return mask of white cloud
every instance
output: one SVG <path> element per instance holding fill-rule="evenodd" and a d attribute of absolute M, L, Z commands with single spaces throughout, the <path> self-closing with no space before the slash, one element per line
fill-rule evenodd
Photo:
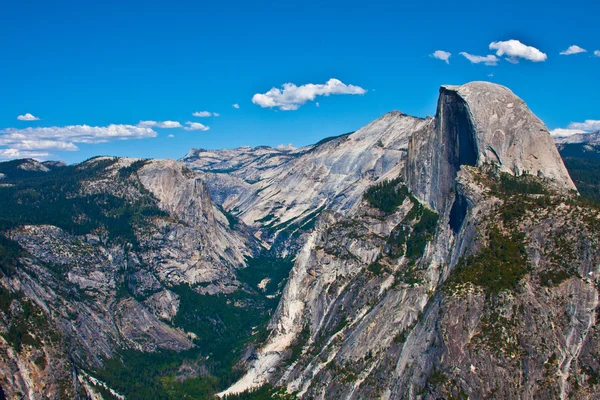
<path fill-rule="evenodd" d="M 3 140 L 5 139 L 0 138 L 0 145 L 6 145 L 13 149 L 24 150 L 28 151 L 33 150 L 49 150 L 72 151 L 76 151 L 80 149 L 73 143 L 71 142 L 64 142 L 53 140 L 35 140 L 37 139 L 29 140 L 25 140 L 15 141 L 11 139 Z"/>
<path fill-rule="evenodd" d="M 233 108 L 238 109 L 240 108 L 239 104 L 236 103 L 232 105 Z"/>
<path fill-rule="evenodd" d="M 189 121 L 185 123 L 188 125 L 188 126 L 184 128 L 185 130 L 192 131 L 207 131 L 210 129 L 209 127 L 197 122 L 191 122 Z"/>
<path fill-rule="evenodd" d="M 557 137 L 567 137 L 572 135 L 581 133 L 585 133 L 586 132 L 581 130 L 575 129 L 570 129 L 558 128 L 551 131 L 550 132 L 551 135 Z"/>
<path fill-rule="evenodd" d="M 534 47 L 526 45 L 517 40 L 510 40 L 506 41 L 490 42 L 489 48 L 492 50 L 496 50 L 496 55 L 500 57 L 506 55 L 506 59 L 510 62 L 517 63 L 519 58 L 522 58 L 534 62 L 541 62 L 546 61 L 547 55 Z"/>
<path fill-rule="evenodd" d="M 568 125 L 569 130 L 570 129 L 577 129 L 587 131 L 593 131 L 600 130 L 600 120 L 586 120 L 583 122 L 573 122 Z"/>
<path fill-rule="evenodd" d="M 491 73 L 487 75 L 489 76 L 487 77 L 491 77 L 490 78 L 495 76 L 493 75 L 495 74 Z"/>
<path fill-rule="evenodd" d="M 593 53 L 595 57 L 600 57 L 600 50 L 595 50 L 594 53 Z"/>
<path fill-rule="evenodd" d="M 283 90 L 274 87 L 264 94 L 255 94 L 252 98 L 252 102 L 264 108 L 278 107 L 281 110 L 296 110 L 308 101 L 312 101 L 318 96 L 327 96 L 337 94 L 363 94 L 367 91 L 358 86 L 351 85 L 347 85 L 337 79 L 331 78 L 324 84 L 308 84 L 297 86 L 292 83 L 287 83 L 283 84 Z"/>
<path fill-rule="evenodd" d="M 136 125 L 139 127 L 153 127 L 169 129 L 174 128 L 180 128 L 183 126 L 177 121 L 156 121 L 148 120 L 146 121 L 141 121 Z"/>
<path fill-rule="evenodd" d="M 320 107 L 320 103 L 318 102 L 315 103 L 316 107 Z"/>
<path fill-rule="evenodd" d="M 572 122 L 565 128 L 559 128 L 555 129 L 550 132 L 552 136 L 564 137 L 569 136 L 576 134 L 589 132 L 596 131 L 600 131 L 600 120 L 586 120 L 583 122 Z"/>
<path fill-rule="evenodd" d="M 0 152 L 4 158 L 33 157 L 45 157 L 49 155 L 48 150 L 67 151 L 74 151 L 79 150 L 75 143 L 84 143 L 91 144 L 122 140 L 140 139 L 157 137 L 157 133 L 149 127 L 112 124 L 104 127 L 81 125 L 42 127 L 19 129 L 11 128 L 0 130 Z"/>
<path fill-rule="evenodd" d="M 50 153 L 46 152 L 42 152 L 22 151 L 15 149 L 0 149 L 0 159 L 9 159 L 28 158 L 43 159 L 49 157 Z"/>
<path fill-rule="evenodd" d="M 572 45 L 565 50 L 559 53 L 561 55 L 570 55 L 587 52 L 588 51 L 576 45 Z"/>
<path fill-rule="evenodd" d="M 213 116 L 216 117 L 220 116 L 220 114 L 212 112 L 206 111 L 196 111 L 198 112 L 194 112 L 192 115 L 196 117 L 209 117 Z"/>
<path fill-rule="evenodd" d="M 466 52 L 461 52 L 460 55 L 462 55 L 466 58 L 472 63 L 476 64 L 483 63 L 488 66 L 493 66 L 497 65 L 498 61 L 499 61 L 497 57 L 493 55 L 481 56 L 476 55 L 472 55 Z"/>
<path fill-rule="evenodd" d="M 174 138 L 176 136 L 172 134 L 170 134 L 166 137 L 170 138 Z"/>
<path fill-rule="evenodd" d="M 437 50 L 429 56 L 444 61 L 448 64 L 449 64 L 449 59 L 451 56 L 451 54 L 452 53 L 441 50 Z"/>
<path fill-rule="evenodd" d="M 30 113 L 26 113 L 26 114 L 17 116 L 17 119 L 23 121 L 35 121 L 40 120 L 40 118 L 36 117 Z"/>

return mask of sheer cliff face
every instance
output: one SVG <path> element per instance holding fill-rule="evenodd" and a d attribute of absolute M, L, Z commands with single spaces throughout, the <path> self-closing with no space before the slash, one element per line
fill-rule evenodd
<path fill-rule="evenodd" d="M 545 127 L 509 89 L 487 83 L 477 82 L 458 87 L 442 87 L 435 119 L 423 120 L 401 135 L 408 151 L 384 177 L 402 177 L 410 195 L 403 195 L 402 183 L 393 182 L 400 204 L 390 213 L 363 199 L 362 192 L 375 180 L 353 184 L 361 187 L 352 207 L 324 211 L 300 252 L 279 306 L 270 324 L 271 335 L 249 366 L 248 374 L 224 393 L 238 392 L 267 382 L 286 387 L 304 398 L 436 398 L 453 396 L 516 398 L 586 396 L 596 390 L 599 365 L 589 357 L 598 353 L 597 315 L 599 260 L 598 211 L 581 205 L 572 197 L 574 186 Z M 386 130 L 369 132 L 385 144 Z M 293 162 L 302 166 L 304 155 Z M 355 150 L 375 152 L 373 147 Z M 355 155 L 355 160 L 373 156 Z"/>
<path fill-rule="evenodd" d="M 462 86 L 443 86 L 440 91 L 436 118 L 427 131 L 415 133 L 411 137 L 408 162 L 406 173 L 406 181 L 414 193 L 436 210 L 441 211 L 447 204 L 447 193 L 454 188 L 456 174 L 462 165 L 479 166 L 489 164 L 498 166 L 499 170 L 518 176 L 524 174 L 531 174 L 548 180 L 551 185 L 568 190 L 576 189 L 545 126 L 527 107 L 525 103 L 505 87 L 485 82 L 473 82 Z"/>

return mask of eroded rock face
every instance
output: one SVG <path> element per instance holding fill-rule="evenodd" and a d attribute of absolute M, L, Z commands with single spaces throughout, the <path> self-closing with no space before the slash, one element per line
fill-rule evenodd
<path fill-rule="evenodd" d="M 487 163 L 499 165 L 501 170 L 512 174 L 519 175 L 526 173 L 549 179 L 558 186 L 570 190 L 576 190 L 546 127 L 528 108 L 524 101 L 513 94 L 509 89 L 502 86 L 485 82 L 473 82 L 458 87 L 450 86 L 444 86 L 441 90 L 441 97 L 454 93 L 464 101 L 475 131 L 474 143 L 478 151 L 477 166 Z"/>
<path fill-rule="evenodd" d="M 387 135 L 403 140 L 406 154 L 395 159 L 399 168 L 390 168 L 384 177 L 402 176 L 415 200 L 406 199 L 392 214 L 382 214 L 361 198 L 368 181 L 354 198 L 353 207 L 332 208 L 333 213 L 323 213 L 299 254 L 279 306 L 271 322 L 271 335 L 244 377 L 224 393 L 233 393 L 268 382 L 299 393 L 301 398 L 440 398 L 465 395 L 470 397 L 535 398 L 542 395 L 565 398 L 568 394 L 585 397 L 595 390 L 593 380 L 583 385 L 589 363 L 581 349 L 590 341 L 596 342 L 593 326 L 597 318 L 599 252 L 590 250 L 599 239 L 594 227 L 600 217 L 597 212 L 569 204 L 573 184 L 546 128 L 511 91 L 498 85 L 476 82 L 461 86 L 441 88 L 436 118 L 416 123 L 397 137 L 392 129 L 380 129 L 381 137 L 367 127 L 348 137 L 372 135 L 386 145 Z M 465 258 L 491 245 L 490 235 L 498 230 L 523 246 L 525 269 L 516 286 L 488 289 L 482 281 L 469 281 L 463 274 Z M 400 231 L 407 232 L 406 241 L 424 227 L 416 216 L 420 207 L 430 208 L 438 217 L 434 235 L 428 236 L 421 253 L 409 252 L 408 242 L 397 242 L 406 252 L 397 254 L 392 250 Z M 533 180 L 550 192 L 545 202 L 534 201 L 535 197 L 505 194 L 502 180 Z M 556 241 L 568 231 L 573 232 L 566 239 L 581 272 L 558 272 L 554 255 L 560 246 Z M 513 220 L 513 206 L 530 210 Z M 563 312 L 577 308 L 578 316 L 565 317 Z M 356 151 L 373 152 L 373 148 L 354 147 Z M 304 154 L 294 162 L 302 166 Z M 358 160 L 372 155 L 355 155 Z M 574 249 L 586 248 L 578 255 Z"/>
<path fill-rule="evenodd" d="M 255 251 L 255 242 L 246 232 L 230 230 L 228 219 L 211 201 L 209 192 L 203 181 L 185 165 L 176 161 L 97 158 L 72 168 L 85 178 L 70 187 L 73 192 L 64 195 L 103 199 L 99 203 L 114 201 L 122 207 L 136 206 L 125 212 L 134 213 L 144 207 L 149 211 L 132 221 L 123 221 L 124 226 L 113 227 L 116 233 L 101 227 L 87 234 L 76 234 L 51 225 L 24 225 L 5 231 L 2 236 L 21 246 L 24 252 L 19 259 L 8 260 L 19 264 L 18 268 L 8 269 L 4 264 L 0 276 L 0 332 L 16 339 L 12 344 L 0 338 L 0 371 L 3 377 L 0 385 L 8 397 L 21 393 L 33 398 L 44 392 L 48 396 L 74 398 L 80 395 L 78 387 L 83 386 L 88 396 L 95 396 L 94 386 L 102 385 L 81 370 L 101 368 L 104 359 L 114 357 L 122 348 L 154 353 L 159 350 L 182 351 L 194 347 L 193 335 L 172 325 L 172 321 L 179 311 L 180 299 L 171 289 L 179 285 L 210 284 L 212 294 L 229 292 L 240 284 L 236 279 L 236 270 L 244 265 L 244 259 Z M 20 339 L 11 332 L 25 327 L 30 334 L 19 350 L 14 350 Z M 31 308 L 29 322 L 19 320 L 19 303 Z M 71 216 L 86 221 L 88 209 L 82 208 Z M 14 307 L 5 309 L 3 301 L 13 298 Z"/>

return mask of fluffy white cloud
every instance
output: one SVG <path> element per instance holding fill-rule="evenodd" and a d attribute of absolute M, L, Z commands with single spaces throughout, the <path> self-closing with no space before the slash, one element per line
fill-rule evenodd
<path fill-rule="evenodd" d="M 24 150 L 48 150 L 71 151 L 76 151 L 80 149 L 73 143 L 71 142 L 64 142 L 53 140 L 24 140 L 16 141 L 9 139 L 5 140 L 0 137 L 0 145 L 6 145 L 13 149 Z"/>
<path fill-rule="evenodd" d="M 36 121 L 40 119 L 41 118 L 36 117 L 30 113 L 25 113 L 27 114 L 17 116 L 17 119 L 23 121 Z"/>
<path fill-rule="evenodd" d="M 567 137 L 576 134 L 585 133 L 584 131 L 576 129 L 570 129 L 558 128 L 551 131 L 550 132 L 551 135 L 557 137 Z"/>
<path fill-rule="evenodd" d="M 467 59 L 472 63 L 476 64 L 483 63 L 489 66 L 493 66 L 497 65 L 498 61 L 499 61 L 497 57 L 493 55 L 481 56 L 476 55 L 472 55 L 466 52 L 462 52 L 459 54 L 463 56 Z"/>
<path fill-rule="evenodd" d="M 186 130 L 191 131 L 207 131 L 210 129 L 209 127 L 197 122 L 193 122 L 187 121 L 189 122 L 186 122 L 187 127 L 183 128 Z"/>
<path fill-rule="evenodd" d="M 238 109 L 240 108 L 239 104 L 236 103 L 232 105 L 233 108 Z"/>
<path fill-rule="evenodd" d="M 561 55 L 570 55 L 587 52 L 588 51 L 576 45 L 572 45 L 565 50 L 559 53 Z"/>
<path fill-rule="evenodd" d="M 85 143 L 90 144 L 121 140 L 152 138 L 157 136 L 156 132 L 149 127 L 111 124 L 103 127 L 83 125 L 76 125 L 57 127 L 42 127 L 19 129 L 11 128 L 0 130 L 0 152 L 4 158 L 32 157 L 45 157 L 49 156 L 48 150 L 67 151 L 74 151 L 79 150 L 75 143 Z"/>
<path fill-rule="evenodd" d="M 170 134 L 166 137 L 170 138 L 174 138 L 176 136 L 172 134 Z"/>
<path fill-rule="evenodd" d="M 252 102 L 264 108 L 278 107 L 281 110 L 296 110 L 308 101 L 312 101 L 318 96 L 325 96 L 341 94 L 357 94 L 362 95 L 367 91 L 359 86 L 347 85 L 337 79 L 331 78 L 324 84 L 308 84 L 297 86 L 292 83 L 287 83 L 283 84 L 283 90 L 274 87 L 264 94 L 255 94 L 252 98 Z"/>
<path fill-rule="evenodd" d="M 496 50 L 496 55 L 500 57 L 506 55 L 507 60 L 513 63 L 517 63 L 519 58 L 522 58 L 534 62 L 541 62 L 546 61 L 547 55 L 534 47 L 526 45 L 517 40 L 510 40 L 506 41 L 491 42 L 489 48 L 492 50 Z"/>
<path fill-rule="evenodd" d="M 594 56 L 596 57 L 600 57 L 600 50 L 595 50 L 594 52 Z"/>
<path fill-rule="evenodd" d="M 156 121 L 148 120 L 146 121 L 141 121 L 136 125 L 139 127 L 153 127 L 169 129 L 174 128 L 180 128 L 183 126 L 177 121 Z"/>
<path fill-rule="evenodd" d="M 600 120 L 586 120 L 583 122 L 573 122 L 568 125 L 569 130 L 570 129 L 577 129 L 587 131 L 595 131 L 600 130 Z"/>
<path fill-rule="evenodd" d="M 451 54 L 452 53 L 441 50 L 437 50 L 429 56 L 444 61 L 448 64 L 449 64 L 449 59 L 451 56 Z"/>

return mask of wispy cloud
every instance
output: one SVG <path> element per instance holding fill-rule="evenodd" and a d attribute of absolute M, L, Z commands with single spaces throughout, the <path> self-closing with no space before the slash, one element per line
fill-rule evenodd
<path fill-rule="evenodd" d="M 238 109 L 240 108 L 239 104 L 236 103 L 232 105 L 233 108 Z"/>
<path fill-rule="evenodd" d="M 210 117 L 212 116 L 217 117 L 221 115 L 219 114 L 214 112 L 204 111 L 197 111 L 192 114 L 195 117 Z"/>
<path fill-rule="evenodd" d="M 492 55 L 483 56 L 475 55 L 470 54 L 466 52 L 462 52 L 459 54 L 463 56 L 467 59 L 472 63 L 476 64 L 483 63 L 488 66 L 496 66 L 499 60 L 496 56 Z"/>
<path fill-rule="evenodd" d="M 17 120 L 24 121 L 36 121 L 41 119 L 35 116 L 30 113 L 26 113 L 26 114 L 17 116 Z"/>
<path fill-rule="evenodd" d="M 274 87 L 264 94 L 255 94 L 252 98 L 252 102 L 264 108 L 271 108 L 276 107 L 282 110 L 296 110 L 307 102 L 313 100 L 318 96 L 324 96 L 345 94 L 362 95 L 367 91 L 359 86 L 347 85 L 337 79 L 331 78 L 324 84 L 313 84 L 311 83 L 299 86 L 292 83 L 286 83 L 282 85 L 283 90 Z"/>
<path fill-rule="evenodd" d="M 561 55 L 570 55 L 582 53 L 586 52 L 588 51 L 576 45 L 571 45 L 565 50 L 559 53 Z"/>
<path fill-rule="evenodd" d="M 506 41 L 490 42 L 489 48 L 492 50 L 496 50 L 496 55 L 500 57 L 507 55 L 506 59 L 510 62 L 517 63 L 519 58 L 525 59 L 534 62 L 541 62 L 546 61 L 547 55 L 534 47 L 526 45 L 517 40 L 510 40 Z"/>
<path fill-rule="evenodd" d="M 187 124 L 185 125 L 189 125 L 184 128 L 184 129 L 188 131 L 207 131 L 210 129 L 209 127 L 197 122 L 193 122 L 189 121 L 185 123 Z"/>
<path fill-rule="evenodd" d="M 594 53 L 593 53 L 595 57 L 600 57 L 600 50 L 595 50 Z"/>
<path fill-rule="evenodd" d="M 25 158 L 44 159 L 50 156 L 50 153 L 46 152 L 23 151 L 16 149 L 0 149 L 0 159 L 4 159 L 7 160 L 12 159 Z"/>
<path fill-rule="evenodd" d="M 152 127 L 168 129 L 176 128 L 180 128 L 183 126 L 177 121 L 159 121 L 147 120 L 145 121 L 141 121 L 136 125 L 139 127 Z"/>
<path fill-rule="evenodd" d="M 431 54 L 430 55 L 431 57 L 444 61 L 448 64 L 449 64 L 449 60 L 451 56 L 451 53 L 446 51 L 441 50 L 437 50 Z"/>
<path fill-rule="evenodd" d="M 176 136 L 172 134 L 170 134 L 166 137 L 170 138 L 174 138 Z"/>
<path fill-rule="evenodd" d="M 49 155 L 48 151 L 78 151 L 77 143 L 93 144 L 113 141 L 152 138 L 158 135 L 155 131 L 149 127 L 111 124 L 111 125 L 101 127 L 97 126 L 79 125 L 27 128 L 23 129 L 10 128 L 0 130 L 0 151 L 4 158 L 31 157 L 45 157 Z"/>

